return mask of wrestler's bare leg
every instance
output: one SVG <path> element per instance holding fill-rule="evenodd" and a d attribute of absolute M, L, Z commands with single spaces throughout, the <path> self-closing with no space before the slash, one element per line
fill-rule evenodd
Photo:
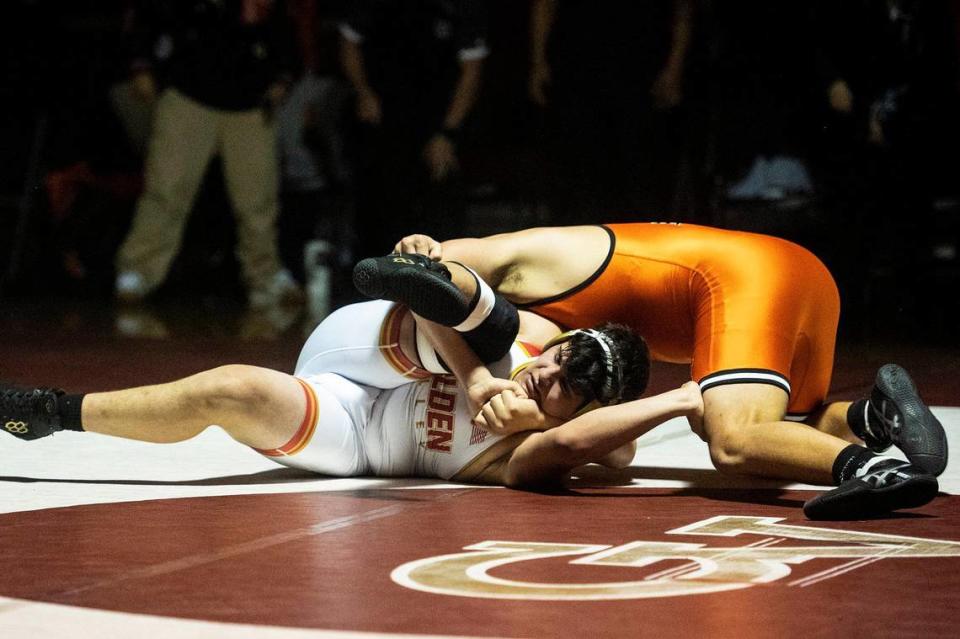
<path fill-rule="evenodd" d="M 784 421 L 788 397 L 782 389 L 764 384 L 735 384 L 710 388 L 703 394 L 704 406 L 704 432 L 715 467 L 722 472 L 754 475 L 829 485 L 833 483 L 832 466 L 841 451 L 849 445 L 848 441 L 804 424 Z"/>
<path fill-rule="evenodd" d="M 808 417 L 804 423 L 818 430 L 851 443 L 863 445 L 863 441 L 853 433 L 847 421 L 847 412 L 852 402 L 833 402 L 823 406 Z"/>
<path fill-rule="evenodd" d="M 466 268 L 457 262 L 441 261 L 448 269 L 450 273 L 452 283 L 468 298 L 472 298 L 476 291 L 477 286 L 477 282 L 473 274 Z"/>
<path fill-rule="evenodd" d="M 192 438 L 213 424 L 219 425 L 232 437 L 243 444 L 262 449 L 277 448 L 288 442 L 298 429 L 306 410 L 306 399 L 300 383 L 292 376 L 269 369 L 243 365 L 229 365 L 207 371 L 173 382 L 109 392 L 87 394 L 83 402 L 81 417 L 84 430 L 130 439 L 158 443 L 172 443 Z"/>

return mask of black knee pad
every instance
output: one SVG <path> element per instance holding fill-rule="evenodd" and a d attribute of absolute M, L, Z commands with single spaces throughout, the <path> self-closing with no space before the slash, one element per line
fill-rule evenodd
<path fill-rule="evenodd" d="M 465 340 L 483 363 L 491 363 L 505 356 L 516 339 L 519 331 L 519 313 L 516 307 L 501 295 L 496 294 L 493 308 L 487 317 L 474 329 L 461 333 Z"/>

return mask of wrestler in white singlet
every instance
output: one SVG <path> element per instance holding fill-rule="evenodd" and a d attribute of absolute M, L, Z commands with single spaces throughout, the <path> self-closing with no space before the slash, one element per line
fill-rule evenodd
<path fill-rule="evenodd" d="M 396 304 L 376 301 L 342 307 L 312 333 L 299 357 L 295 375 L 303 381 L 316 409 L 294 438 L 296 444 L 272 451 L 262 451 L 280 464 L 335 476 L 365 475 L 437 477 L 449 480 L 479 455 L 502 439 L 472 425 L 465 391 L 459 387 L 452 375 L 429 375 L 415 367 L 404 370 L 407 363 L 397 359 L 397 352 L 390 328 Z M 536 356 L 516 342 L 507 356 L 488 366 L 494 376 L 508 378 Z M 374 382 L 388 388 L 377 388 Z"/>

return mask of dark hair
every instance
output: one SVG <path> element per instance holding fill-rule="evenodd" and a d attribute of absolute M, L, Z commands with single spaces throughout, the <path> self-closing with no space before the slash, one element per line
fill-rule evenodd
<path fill-rule="evenodd" d="M 643 392 L 649 380 L 650 360 L 648 348 L 642 337 L 626 326 L 608 322 L 594 328 L 605 336 L 613 359 L 614 375 L 609 374 L 606 354 L 596 338 L 582 332 L 577 332 L 565 343 L 562 372 L 567 387 L 581 395 L 588 401 L 596 400 L 605 405 L 637 399 Z"/>

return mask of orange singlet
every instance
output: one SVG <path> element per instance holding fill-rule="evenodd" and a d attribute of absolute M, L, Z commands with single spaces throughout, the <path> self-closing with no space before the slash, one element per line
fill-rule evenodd
<path fill-rule="evenodd" d="M 570 328 L 591 326 L 608 320 L 628 325 L 645 337 L 654 360 L 691 363 L 692 378 L 704 389 L 727 383 L 768 383 L 782 388 L 789 394 L 788 419 L 801 419 L 821 404 L 829 389 L 840 306 L 838 290 L 828 270 L 811 252 L 791 242 L 768 236 L 685 224 L 637 223 L 604 226 L 611 238 L 610 252 L 604 264 L 587 281 L 560 295 L 521 306 Z"/>

